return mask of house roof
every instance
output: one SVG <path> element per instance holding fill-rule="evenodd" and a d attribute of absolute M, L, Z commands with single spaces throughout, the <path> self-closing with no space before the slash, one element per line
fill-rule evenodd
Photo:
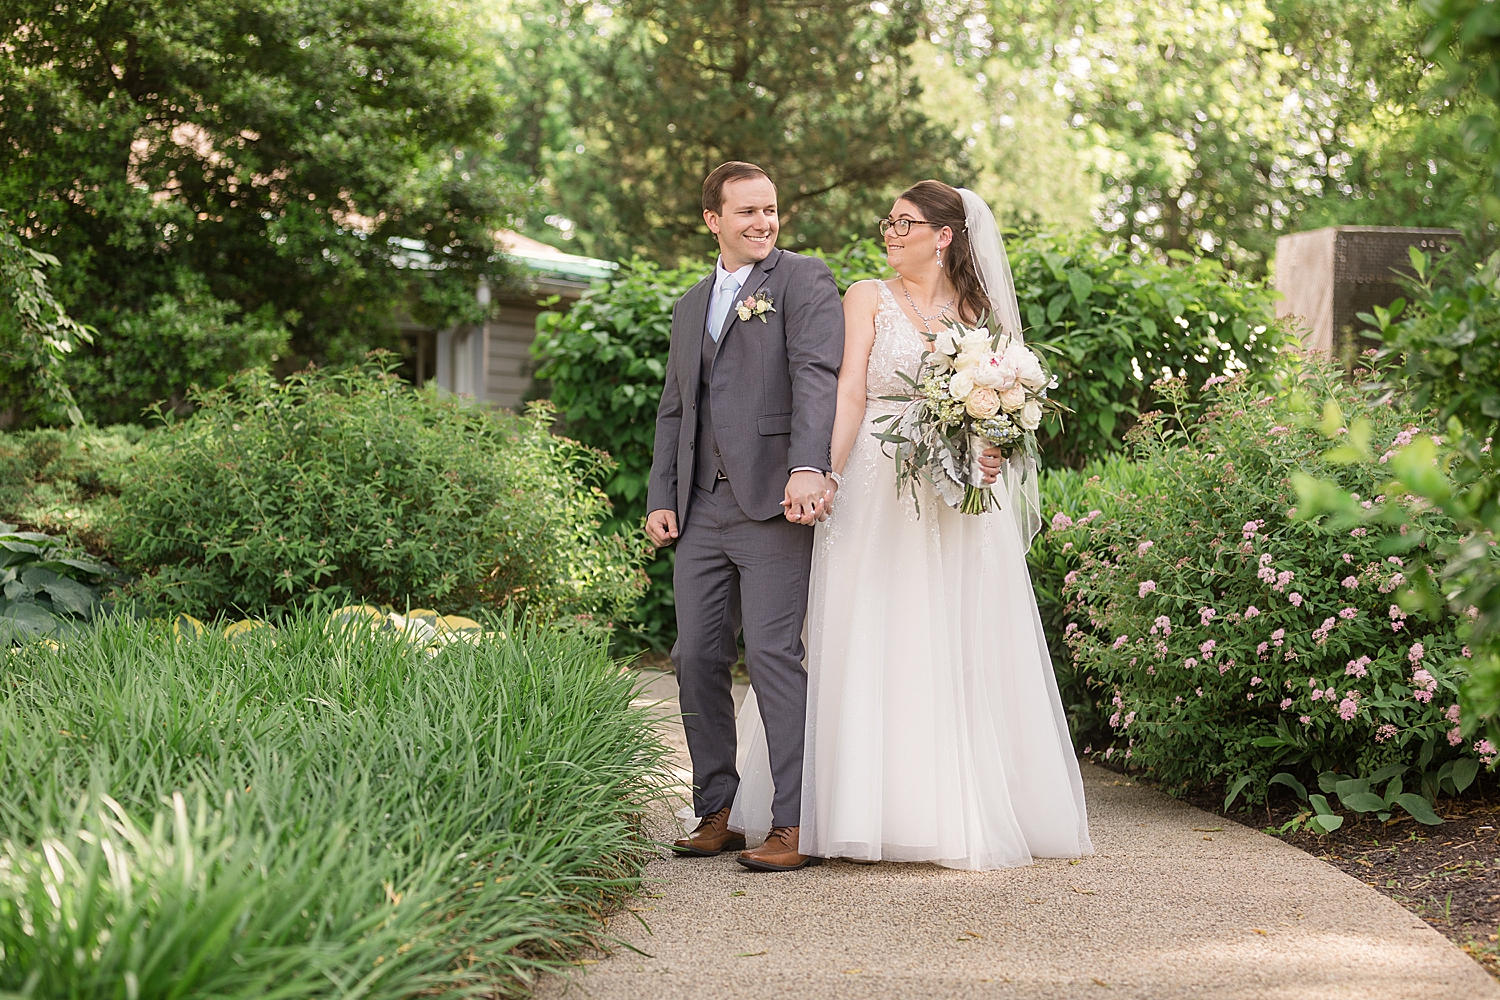
<path fill-rule="evenodd" d="M 496 234 L 501 247 L 507 255 L 517 260 L 529 270 L 564 278 L 581 279 L 587 281 L 598 278 L 609 278 L 620 266 L 615 262 L 567 253 L 539 241 L 509 230 L 501 230 Z"/>

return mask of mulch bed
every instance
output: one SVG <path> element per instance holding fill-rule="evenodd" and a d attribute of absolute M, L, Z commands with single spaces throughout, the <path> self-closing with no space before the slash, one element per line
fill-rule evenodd
<path fill-rule="evenodd" d="M 1260 807 L 1252 812 L 1223 811 L 1223 792 L 1187 798 L 1192 804 L 1235 821 L 1257 827 L 1333 865 L 1379 891 L 1422 918 L 1500 979 L 1500 942 L 1496 939 L 1500 918 L 1500 787 L 1492 776 L 1483 776 L 1459 799 L 1439 799 L 1436 810 L 1445 822 L 1437 827 L 1424 826 L 1404 814 L 1383 824 L 1373 817 L 1345 813 L 1345 824 L 1332 834 L 1321 835 L 1303 830 L 1280 835 L 1277 830 L 1299 813 L 1290 795 L 1276 795 L 1270 808 Z"/>

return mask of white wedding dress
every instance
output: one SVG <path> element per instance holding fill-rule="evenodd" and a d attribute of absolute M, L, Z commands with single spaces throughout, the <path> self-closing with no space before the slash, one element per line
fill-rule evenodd
<path fill-rule="evenodd" d="M 1010 510 L 968 516 L 948 507 L 929 488 L 919 489 L 920 511 L 896 491 L 894 461 L 882 453 L 873 418 L 900 408 L 878 397 L 906 392 L 897 370 L 915 374 L 923 347 L 917 332 L 882 282 L 867 384 L 866 414 L 830 518 L 816 529 L 806 637 L 809 684 L 800 850 L 817 856 L 913 862 L 926 861 L 958 869 L 989 869 L 1029 864 L 1034 857 L 1076 857 L 1092 854 L 1081 779 L 1040 623 L 1016 518 Z M 739 712 L 739 785 L 729 825 L 751 837 L 764 837 L 770 825 L 771 783 L 764 731 L 752 692 Z"/>

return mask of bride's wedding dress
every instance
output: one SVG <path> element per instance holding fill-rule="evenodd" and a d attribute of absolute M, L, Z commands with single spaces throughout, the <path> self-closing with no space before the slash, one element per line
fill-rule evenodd
<path fill-rule="evenodd" d="M 1034 857 L 1077 857 L 1091 853 L 1082 785 L 1031 586 L 1021 533 L 1011 510 L 968 516 L 948 507 L 929 489 L 919 488 L 920 510 L 896 491 L 894 461 L 882 453 L 873 419 L 900 406 L 878 398 L 908 391 L 897 371 L 916 372 L 924 343 L 882 282 L 867 380 L 866 414 L 830 518 L 817 527 L 807 623 L 808 707 L 800 843 L 802 852 L 827 857 L 931 862 L 965 870 L 1027 865 Z M 764 732 L 752 692 L 739 712 L 739 788 L 730 827 L 762 838 L 770 825 L 771 784 Z"/>

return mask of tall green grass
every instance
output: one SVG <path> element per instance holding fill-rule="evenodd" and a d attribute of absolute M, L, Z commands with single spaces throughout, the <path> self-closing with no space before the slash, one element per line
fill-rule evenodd
<path fill-rule="evenodd" d="M 434 657 L 391 637 L 327 634 L 305 619 L 231 641 L 215 636 L 182 642 L 148 624 L 113 621 L 57 650 L 29 646 L 0 661 L 0 992 L 45 998 L 516 996 L 543 969 L 566 959 L 597 930 L 602 909 L 637 885 L 646 850 L 637 818 L 654 791 L 663 751 L 644 711 L 631 706 L 635 683 L 609 660 L 603 641 L 582 633 L 516 629 L 476 646 L 454 645 Z"/>

